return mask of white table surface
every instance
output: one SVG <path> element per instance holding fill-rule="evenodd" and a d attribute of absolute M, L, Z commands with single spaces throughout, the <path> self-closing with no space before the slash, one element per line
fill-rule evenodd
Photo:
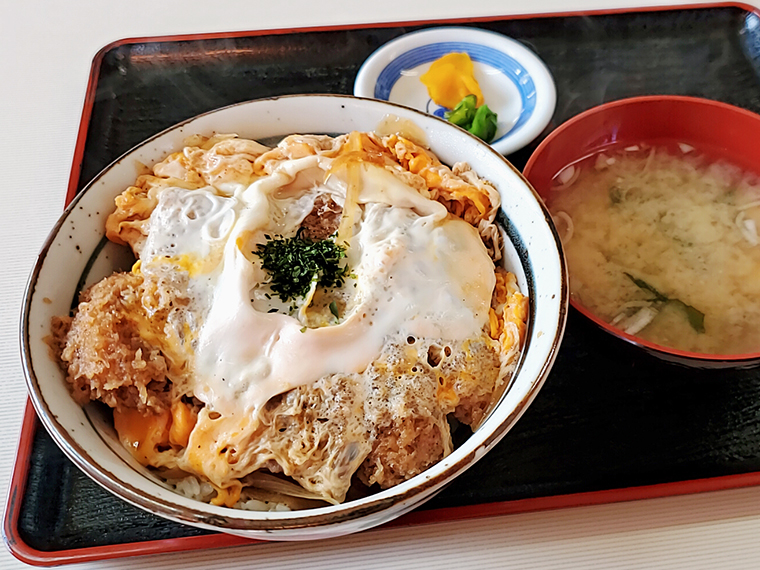
<path fill-rule="evenodd" d="M 0 245 L 2 249 L 0 287 L 0 479 L 4 505 L 26 396 L 18 348 L 18 318 L 23 290 L 36 253 L 62 209 L 91 61 L 98 49 L 115 40 L 130 37 L 359 23 L 533 13 L 659 5 L 657 1 L 551 0 L 479 0 L 416 0 L 412 2 L 380 2 L 365 0 L 232 0 L 216 2 L 212 0 L 133 0 L 124 3 L 90 0 L 46 1 L 0 0 L 0 166 L 3 180 L 0 184 Z M 760 568 L 760 487 L 437 524 L 411 528 L 381 529 L 319 543 L 275 543 L 73 565 L 69 568 L 135 568 L 204 569 L 209 567 L 278 569 L 305 568 L 355 569 L 424 568 L 532 568 L 539 569 L 634 568 L 707 569 Z M 27 567 L 0 547 L 0 570 Z M 672 1 L 668 5 L 696 3 Z"/>

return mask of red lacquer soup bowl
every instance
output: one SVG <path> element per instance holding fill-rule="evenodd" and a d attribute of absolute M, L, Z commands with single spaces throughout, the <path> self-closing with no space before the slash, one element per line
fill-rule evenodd
<path fill-rule="evenodd" d="M 559 126 L 536 149 L 524 169 L 524 175 L 551 209 L 559 191 L 569 191 L 585 170 L 603 170 L 625 158 L 626 153 L 638 154 L 646 169 L 649 153 L 663 152 L 681 160 L 699 161 L 708 170 L 717 164 L 745 182 L 760 175 L 760 115 L 721 102 L 691 97 L 662 95 L 638 97 L 615 101 L 587 110 Z M 707 368 L 746 367 L 760 365 L 760 341 L 756 348 L 743 346 L 733 351 L 733 344 L 715 353 L 675 346 L 645 338 L 650 315 L 637 314 L 641 307 L 628 307 L 625 318 L 604 318 L 580 302 L 581 295 L 572 293 L 574 272 L 570 247 L 571 239 L 579 233 L 571 217 L 552 211 L 561 235 L 565 237 L 571 284 L 571 303 L 578 311 L 615 336 L 666 360 L 690 366 Z M 631 282 L 643 289 L 657 307 L 676 304 L 698 333 L 710 324 L 710 319 L 686 301 L 676 300 L 674 293 L 661 291 L 641 276 L 628 275 Z M 748 243 L 740 242 L 742 249 L 760 248 L 755 222 L 748 215 L 753 207 L 760 213 L 760 200 L 755 203 L 745 198 L 745 204 L 739 204 L 735 223 Z M 578 193 L 577 204 L 593 199 L 591 194 L 585 194 L 587 185 L 581 184 L 573 190 Z M 609 209 L 623 196 L 610 186 Z M 587 266 L 582 273 L 578 265 L 576 278 L 587 278 Z M 760 193 L 760 183 L 755 182 Z"/>

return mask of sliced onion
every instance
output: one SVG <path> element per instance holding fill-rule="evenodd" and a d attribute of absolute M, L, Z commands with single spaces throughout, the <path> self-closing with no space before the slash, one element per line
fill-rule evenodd
<path fill-rule="evenodd" d="M 630 309 L 638 309 L 646 307 L 652 306 L 652 301 L 644 300 L 640 300 L 636 301 L 631 301 L 624 303 L 620 308 L 619 313 L 609 324 L 615 325 L 625 318 L 631 316 Z"/>
<path fill-rule="evenodd" d="M 281 479 L 273 475 L 260 471 L 256 471 L 245 477 L 245 483 L 256 488 L 288 496 L 313 500 L 325 501 L 336 505 L 338 502 L 328 497 L 324 497 L 309 491 L 300 486 L 295 483 Z"/>
<path fill-rule="evenodd" d="M 569 165 L 562 170 L 552 179 L 559 184 L 555 186 L 551 189 L 557 191 L 567 189 L 577 180 L 580 173 L 580 168 L 578 168 L 574 165 Z"/>
<path fill-rule="evenodd" d="M 654 158 L 656 151 L 657 150 L 653 147 L 651 150 L 644 167 L 641 172 L 646 172 L 649 168 Z"/>
<path fill-rule="evenodd" d="M 743 212 L 745 210 L 760 206 L 760 200 L 757 200 L 753 201 L 738 207 L 738 210 Z"/>
<path fill-rule="evenodd" d="M 757 229 L 755 222 L 753 219 L 748 219 L 743 222 L 744 230 L 743 235 L 752 246 L 757 246 L 760 241 L 758 238 Z"/>
<path fill-rule="evenodd" d="M 742 236 L 752 247 L 756 246 L 760 243 L 760 239 L 758 236 L 756 222 L 752 219 L 747 219 L 744 212 L 740 211 L 734 222 Z"/>
<path fill-rule="evenodd" d="M 686 154 L 693 151 L 694 147 L 685 143 L 678 143 L 678 145 L 682 153 Z"/>
<path fill-rule="evenodd" d="M 311 283 L 310 288 L 306 295 L 303 303 L 299 310 L 299 320 L 302 324 L 308 322 L 308 317 L 307 312 L 310 306 L 313 301 L 317 286 L 318 282 L 318 279 L 313 279 Z"/>
<path fill-rule="evenodd" d="M 610 160 L 615 161 L 603 153 L 601 153 L 597 156 L 594 167 L 596 171 L 600 171 L 606 169 L 611 165 Z"/>
<path fill-rule="evenodd" d="M 603 153 L 602 153 L 597 156 L 594 167 L 597 170 L 603 170 L 616 163 L 616 157 L 611 157 Z"/>
<path fill-rule="evenodd" d="M 652 322 L 652 321 L 658 314 L 659 310 L 653 306 L 650 305 L 641 309 L 626 319 L 621 323 L 621 327 L 625 333 L 635 335 Z"/>
<path fill-rule="evenodd" d="M 559 211 L 553 214 L 554 217 L 563 221 L 567 227 L 566 235 L 561 237 L 562 242 L 566 245 L 572 239 L 574 232 L 574 224 L 571 217 L 567 213 L 563 211 Z"/>

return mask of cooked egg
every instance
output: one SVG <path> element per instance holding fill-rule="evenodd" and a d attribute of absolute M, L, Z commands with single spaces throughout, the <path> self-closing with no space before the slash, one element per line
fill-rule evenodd
<path fill-rule="evenodd" d="M 216 496 L 203 496 L 215 504 L 233 506 L 259 496 L 254 477 L 267 470 L 293 479 L 286 494 L 338 503 L 345 499 L 353 480 L 386 488 L 416 475 L 453 451 L 449 417 L 476 429 L 513 368 L 524 338 L 528 302 L 517 289 L 515 276 L 493 265 L 500 257 L 500 235 L 494 221 L 499 204 L 498 192 L 461 162 L 449 169 L 426 149 L 400 136 L 353 132 L 344 136 L 290 135 L 274 148 L 224 135 L 168 156 L 121 194 L 106 224 L 108 238 L 131 246 L 139 259 L 130 272 L 113 274 L 89 290 L 75 316 L 52 323 L 73 394 L 101 400 L 116 408 L 116 428 L 125 444 L 140 462 L 171 473 L 184 472 L 211 484 Z"/>
<path fill-rule="evenodd" d="M 347 247 L 347 261 L 352 274 L 338 291 L 347 309 L 337 325 L 306 328 L 302 312 L 294 311 L 267 288 L 268 276 L 253 251 L 270 236 L 293 236 L 319 195 L 328 195 L 342 206 L 347 191 L 346 168 L 327 176 L 332 160 L 311 156 L 285 162 L 271 173 L 225 198 L 211 186 L 192 191 L 165 187 L 148 223 L 148 237 L 141 253 L 144 274 L 172 266 L 188 273 L 193 293 L 190 308 L 200 325 L 195 348 L 195 369 L 190 390 L 211 409 L 225 416 L 249 416 L 276 395 L 329 374 L 362 372 L 377 356 L 388 338 L 412 336 L 458 340 L 478 337 L 489 319 L 489 308 L 495 280 L 493 264 L 475 227 L 450 215 L 442 204 L 426 198 L 382 167 L 369 163 L 361 163 L 358 203 L 362 209 Z"/>

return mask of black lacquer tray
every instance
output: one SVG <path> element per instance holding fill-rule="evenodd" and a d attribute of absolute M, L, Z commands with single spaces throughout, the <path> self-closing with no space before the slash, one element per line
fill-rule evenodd
<path fill-rule="evenodd" d="M 463 24 L 500 32 L 527 45 L 543 59 L 554 76 L 558 94 L 557 106 L 548 130 L 596 104 L 635 95 L 676 94 L 706 97 L 760 112 L 760 17 L 749 7 L 733 3 L 704 7 L 416 23 L 410 24 L 123 40 L 101 50 L 94 62 L 69 189 L 69 199 L 108 163 L 144 139 L 180 121 L 221 106 L 262 97 L 304 92 L 351 93 L 359 66 L 375 49 L 401 34 L 424 27 Z M 420 509 L 392 524 L 416 524 L 486 515 L 760 484 L 760 370 L 696 370 L 665 363 L 607 334 L 573 310 L 553 372 L 533 404 L 511 432 L 486 457 Z M 69 462 L 27 409 L 3 532 L 11 551 L 24 561 L 42 565 L 243 543 L 243 539 L 210 533 L 164 520 L 130 506 L 98 487 Z M 542 137 L 508 158 L 520 169 Z"/>

